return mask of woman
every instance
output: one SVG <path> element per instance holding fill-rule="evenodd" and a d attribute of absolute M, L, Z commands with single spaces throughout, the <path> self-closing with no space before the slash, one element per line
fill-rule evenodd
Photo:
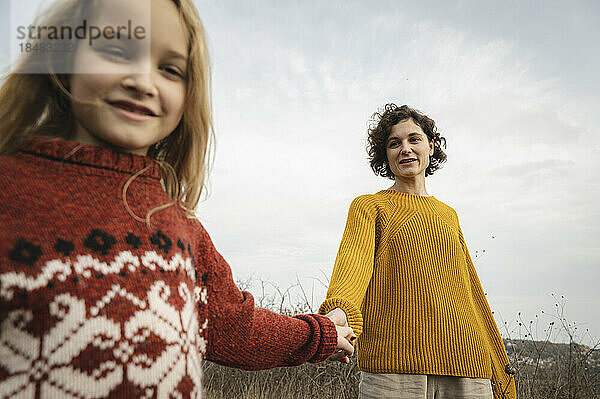
<path fill-rule="evenodd" d="M 371 167 L 376 174 L 394 180 L 393 186 L 377 193 L 359 196 L 351 204 L 345 230 L 335 264 L 326 300 L 320 307 L 320 312 L 334 318 L 339 325 L 349 323 L 358 337 L 358 360 L 361 376 L 359 391 L 361 399 L 390 397 L 397 398 L 516 398 L 516 392 L 506 352 L 466 246 L 455 210 L 428 194 L 424 178 L 434 173 L 445 160 L 445 138 L 440 136 L 432 119 L 405 105 L 389 104 L 373 115 L 373 123 L 369 129 L 368 146 Z"/>

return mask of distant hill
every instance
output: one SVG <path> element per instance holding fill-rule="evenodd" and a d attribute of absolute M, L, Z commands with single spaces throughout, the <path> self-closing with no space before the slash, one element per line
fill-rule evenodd
<path fill-rule="evenodd" d="M 594 349 L 587 346 L 575 343 L 571 344 L 565 343 L 555 343 L 540 341 L 529 340 L 503 339 L 504 343 L 511 362 L 516 362 L 520 365 L 538 366 L 540 368 L 545 368 L 553 366 L 558 362 L 563 362 L 576 359 L 580 361 L 585 361 L 590 369 L 595 368 L 600 369 L 600 349 Z"/>

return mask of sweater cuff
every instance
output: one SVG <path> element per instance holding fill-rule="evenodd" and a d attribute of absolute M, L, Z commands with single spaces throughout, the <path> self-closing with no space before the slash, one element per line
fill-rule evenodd
<path fill-rule="evenodd" d="M 319 324 L 320 336 L 319 344 L 314 355 L 307 362 L 315 363 L 323 361 L 330 357 L 333 354 L 337 347 L 337 331 L 333 322 L 328 318 L 318 314 L 311 314 L 307 315 L 295 316 L 301 318 L 311 317 Z"/>
<path fill-rule="evenodd" d="M 343 310 L 346 315 L 349 325 L 353 330 L 357 337 L 362 333 L 363 325 L 363 318 L 361 313 L 359 309 L 353 304 L 351 302 L 341 298 L 329 298 L 320 306 L 319 313 L 324 315 L 336 308 Z"/>

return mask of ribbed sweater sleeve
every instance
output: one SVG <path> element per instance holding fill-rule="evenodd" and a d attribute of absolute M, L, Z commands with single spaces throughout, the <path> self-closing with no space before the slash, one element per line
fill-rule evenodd
<path fill-rule="evenodd" d="M 492 370 L 492 382 L 494 397 L 495 399 L 516 398 L 516 390 L 514 378 L 506 373 L 506 368 L 509 364 L 509 360 L 499 331 L 492 315 L 491 310 L 480 282 L 470 255 L 461 229 L 458 226 L 459 234 L 459 239 L 465 256 L 470 278 L 472 293 L 472 297 L 476 304 L 475 308 L 477 311 L 476 316 L 485 340 L 486 340 L 490 350 Z"/>
<path fill-rule="evenodd" d="M 318 362 L 327 359 L 335 350 L 337 343 L 337 334 L 334 324 L 325 316 L 314 314 L 308 314 L 291 317 L 275 313 L 266 309 L 255 307 L 253 296 L 248 292 L 240 291 L 233 280 L 231 270 L 228 264 L 212 245 L 207 236 L 208 247 L 204 249 L 205 262 L 209 262 L 210 268 L 206 278 L 206 285 L 208 289 L 208 322 L 207 335 L 208 341 L 206 359 L 228 366 L 251 370 L 265 369 L 282 366 L 292 366 L 308 362 Z"/>
<path fill-rule="evenodd" d="M 357 336 L 361 334 L 363 326 L 363 318 L 360 309 L 373 273 L 375 248 L 375 225 L 376 211 L 372 201 L 368 201 L 368 195 L 355 198 L 350 206 L 346 225 L 334 266 L 333 272 L 327 294 L 327 300 L 321 305 L 319 313 L 325 314 L 335 308 L 340 308 L 345 312 L 349 323 Z"/>

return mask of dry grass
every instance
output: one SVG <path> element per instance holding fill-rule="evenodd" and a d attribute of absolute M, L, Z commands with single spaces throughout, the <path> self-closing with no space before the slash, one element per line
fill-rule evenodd
<path fill-rule="evenodd" d="M 586 337 L 579 337 L 577 325 L 568 322 L 564 314 L 566 301 L 562 297 L 555 305 L 556 312 L 551 314 L 545 313 L 526 323 L 519 314 L 512 326 L 508 323 L 504 323 L 505 336 L 509 338 L 506 342 L 511 362 L 517 371 L 515 380 L 520 399 L 564 398 L 569 399 L 599 399 L 600 393 L 600 341 L 593 341 L 588 330 Z M 281 368 L 255 372 L 249 372 L 221 366 L 205 361 L 203 382 L 207 399 L 223 399 L 227 398 L 256 399 L 270 398 L 285 399 L 329 398 L 334 399 L 354 399 L 358 397 L 359 374 L 355 356 L 348 365 L 328 361 L 317 364 L 306 364 L 299 367 Z M 280 313 L 293 314 L 312 312 L 312 301 L 308 300 L 305 290 L 298 284 L 285 290 L 281 290 L 273 284 L 259 281 L 259 294 L 256 300 L 257 305 L 269 308 Z M 580 345 L 575 341 L 582 338 L 598 343 L 591 347 Z M 238 283 L 242 288 L 248 288 L 249 281 Z M 553 344 L 552 340 L 567 342 L 563 344 Z M 293 297 L 293 292 L 300 292 L 299 296 Z M 538 334 L 538 327 L 542 329 Z"/>
<path fill-rule="evenodd" d="M 317 364 L 307 364 L 297 367 L 282 368 L 253 372 L 247 372 L 221 366 L 211 363 L 205 362 L 203 381 L 207 396 L 206 397 L 211 399 L 240 398 L 248 399 L 277 398 L 319 398 L 354 399 L 358 397 L 358 372 L 355 358 L 350 365 L 344 365 L 328 361 Z"/>

